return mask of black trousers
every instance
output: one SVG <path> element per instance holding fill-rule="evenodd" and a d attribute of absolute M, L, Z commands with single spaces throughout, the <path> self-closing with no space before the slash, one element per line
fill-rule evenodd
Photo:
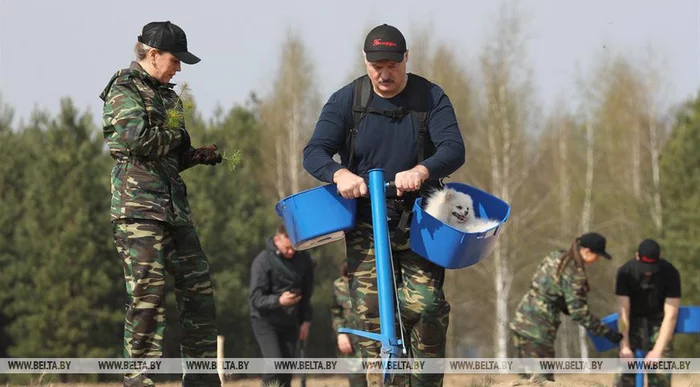
<path fill-rule="evenodd" d="M 281 327 L 273 325 L 262 319 L 255 318 L 251 319 L 254 334 L 264 358 L 291 358 L 295 357 L 295 352 L 298 339 L 299 330 L 299 326 L 289 327 Z M 293 374 L 277 374 L 267 373 L 262 376 L 262 386 L 268 386 L 291 387 L 291 382 Z"/>

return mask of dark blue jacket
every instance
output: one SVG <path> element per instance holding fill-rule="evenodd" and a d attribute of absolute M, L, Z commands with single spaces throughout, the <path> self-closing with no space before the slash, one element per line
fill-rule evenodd
<path fill-rule="evenodd" d="M 412 116 L 408 114 L 399 120 L 377 114 L 367 114 L 358 129 L 354 162 L 358 169 L 354 172 L 368 181 L 368 171 L 374 168 L 384 168 L 385 180 L 393 180 L 396 173 L 415 167 L 418 132 L 418 127 Z M 331 183 L 333 175 L 338 170 L 347 166 L 349 153 L 345 143 L 348 130 L 352 125 L 353 85 L 350 83 L 334 93 L 324 105 L 312 136 L 304 150 L 303 166 L 313 176 L 320 181 Z M 429 87 L 431 107 L 428 113 L 426 147 L 434 147 L 435 153 L 420 163 L 428 169 L 432 182 L 450 175 L 465 163 L 465 147 L 453 107 L 448 97 L 438 85 L 431 83 Z M 408 109 L 409 96 L 414 78 L 410 77 L 405 89 L 395 97 L 387 99 L 381 97 L 374 92 L 370 106 L 377 109 L 395 110 L 401 107 Z M 332 157 L 337 153 L 341 156 L 341 163 L 337 163 Z"/>

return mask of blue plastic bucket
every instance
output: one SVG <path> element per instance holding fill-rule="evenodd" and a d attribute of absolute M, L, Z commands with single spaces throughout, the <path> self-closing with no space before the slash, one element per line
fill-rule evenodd
<path fill-rule="evenodd" d="M 700 307 L 696 306 L 681 306 L 679 309 L 675 331 L 676 333 L 691 334 L 696 334 L 700 333 Z"/>
<path fill-rule="evenodd" d="M 613 342 L 602 336 L 596 336 L 588 332 L 588 335 L 596 351 L 600 352 L 604 352 L 619 347 L 619 345 Z M 616 313 L 605 316 L 601 320 L 602 323 L 615 331 L 618 331 L 618 317 L 617 313 Z"/>
<path fill-rule="evenodd" d="M 684 334 L 696 334 L 700 333 L 700 306 L 680 306 L 675 329 L 675 333 Z M 599 352 L 603 352 L 618 347 L 618 345 L 601 336 L 594 336 L 589 332 L 589 336 L 595 348 Z M 603 323 L 616 331 L 618 330 L 617 323 L 619 314 L 615 313 L 607 316 L 601 319 Z"/>
<path fill-rule="evenodd" d="M 282 219 L 290 239 L 296 250 L 304 250 L 330 243 L 344 238 L 344 232 L 355 227 L 356 221 L 356 199 L 345 199 L 339 195 L 335 184 L 327 184 L 294 194 L 278 202 L 275 208 L 277 212 Z"/>
<path fill-rule="evenodd" d="M 480 189 L 461 183 L 452 182 L 445 184 L 445 186 L 470 195 L 473 201 L 474 209 L 477 217 L 495 219 L 501 221 L 498 225 L 487 231 L 475 233 L 465 233 L 436 219 L 422 209 L 422 197 L 415 201 L 410 231 L 410 248 L 419 255 L 440 266 L 449 269 L 458 269 L 474 265 L 490 255 L 494 248 L 501 228 L 510 215 L 510 207 L 508 203 Z"/>

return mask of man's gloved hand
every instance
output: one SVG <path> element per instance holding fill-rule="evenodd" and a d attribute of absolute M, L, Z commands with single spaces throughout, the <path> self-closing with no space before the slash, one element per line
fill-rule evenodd
<path fill-rule="evenodd" d="M 605 338 L 617 344 L 618 343 L 623 339 L 623 335 L 616 331 L 614 331 L 610 330 L 609 332 L 604 335 Z"/>
<path fill-rule="evenodd" d="M 223 160 L 222 156 L 217 151 L 216 145 L 210 145 L 194 149 L 192 156 L 193 163 L 200 164 L 215 165 L 221 163 Z"/>

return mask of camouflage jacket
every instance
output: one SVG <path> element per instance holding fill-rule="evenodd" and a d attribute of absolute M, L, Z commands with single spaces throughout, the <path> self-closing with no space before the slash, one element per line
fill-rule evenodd
<path fill-rule="evenodd" d="M 334 293 L 330 308 L 332 319 L 332 326 L 337 335 L 339 327 L 358 329 L 357 328 L 355 314 L 352 307 L 352 301 L 349 293 L 348 282 L 342 277 L 338 277 L 333 283 L 333 289 Z"/>
<path fill-rule="evenodd" d="M 129 68 L 120 70 L 114 74 L 100 95 L 104 102 L 103 115 L 103 135 L 111 156 L 116 162 L 111 173 L 111 220 L 124 219 L 147 219 L 166 222 L 172 225 L 191 225 L 190 211 L 185 184 L 179 173 L 190 166 L 180 161 L 182 134 L 181 128 L 165 128 L 167 110 L 171 108 L 182 109 L 182 104 L 173 88 L 174 84 L 163 84 L 145 72 L 138 63 L 132 62 Z"/>
<path fill-rule="evenodd" d="M 571 262 L 557 276 L 556 272 L 565 251 L 553 251 L 544 258 L 533 277 L 530 288 L 520 301 L 516 309 L 515 315 L 510 324 L 511 330 L 520 335 L 542 344 L 553 345 L 560 322 L 560 313 L 564 313 L 595 335 L 602 335 L 608 332 L 609 328 L 602 324 L 600 320 L 589 312 L 587 296 L 589 289 L 585 269 L 578 267 Z"/>

